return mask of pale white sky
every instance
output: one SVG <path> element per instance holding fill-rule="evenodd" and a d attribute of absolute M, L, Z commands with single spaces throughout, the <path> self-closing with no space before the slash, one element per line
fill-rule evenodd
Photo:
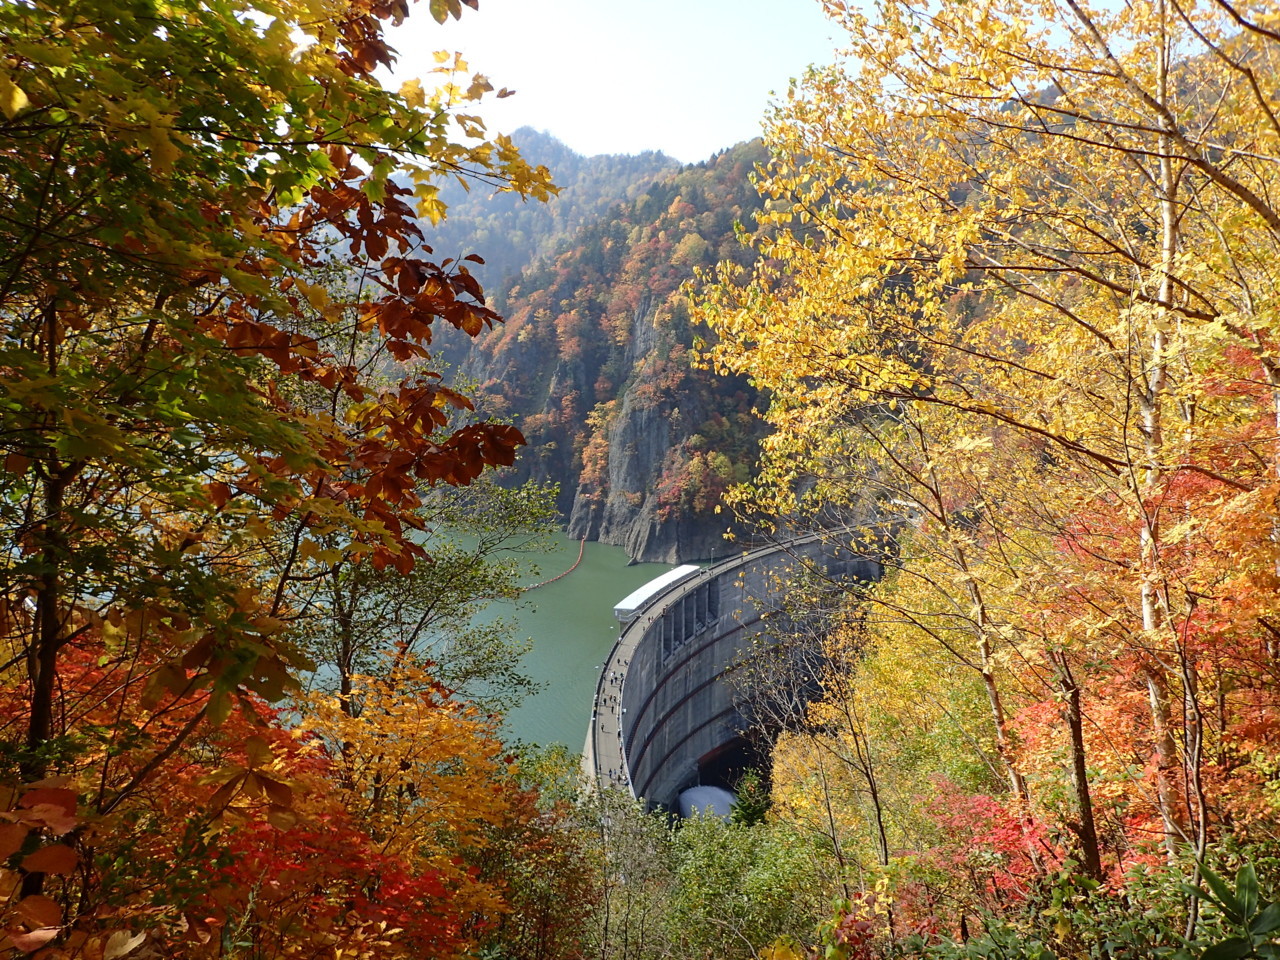
<path fill-rule="evenodd" d="M 832 62 L 836 28 L 823 17 L 818 0 L 480 0 L 480 11 L 464 8 L 462 20 L 437 26 L 422 1 L 413 6 L 409 21 L 389 37 L 400 55 L 396 80 L 427 74 L 434 49 L 461 50 L 473 71 L 485 73 L 496 87 L 512 87 L 517 95 L 501 101 L 491 100 L 480 112 L 491 131 L 510 132 L 523 124 L 548 131 L 581 154 L 635 153 L 656 148 L 685 163 L 703 160 L 716 151 L 757 135 L 771 92 L 784 96 L 790 78 L 799 76 L 808 64 Z"/>

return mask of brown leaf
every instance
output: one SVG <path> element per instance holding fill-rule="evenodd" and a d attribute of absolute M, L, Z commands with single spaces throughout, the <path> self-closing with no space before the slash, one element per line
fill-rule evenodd
<path fill-rule="evenodd" d="M 293 789 L 286 784 L 263 775 L 259 774 L 259 779 L 262 787 L 271 802 L 285 808 L 291 808 L 294 802 Z"/>
<path fill-rule="evenodd" d="M 285 830 L 289 829 L 296 825 L 298 818 L 296 814 L 289 810 L 273 809 L 267 815 L 267 820 L 270 824 L 278 829 Z"/>
<path fill-rule="evenodd" d="M 30 831 L 29 827 L 16 823 L 7 823 L 0 826 L 0 861 L 6 860 L 19 849 Z"/>
<path fill-rule="evenodd" d="M 212 505 L 216 508 L 220 509 L 229 501 L 231 494 L 231 490 L 228 484 L 221 481 L 213 481 L 206 486 L 206 492 Z"/>
<path fill-rule="evenodd" d="M 248 738 L 245 742 L 245 749 L 248 767 L 251 769 L 268 765 L 273 761 L 273 755 L 270 745 L 262 738 L 256 735 Z"/>
<path fill-rule="evenodd" d="M 22 868 L 31 873 L 68 874 L 73 873 L 78 863 L 78 856 L 72 848 L 62 844 L 53 844 L 39 849 L 23 859 Z"/>
<path fill-rule="evenodd" d="M 18 902 L 16 910 L 20 918 L 30 926 L 39 928 L 56 927 L 61 923 L 62 917 L 61 907 L 52 899 L 41 894 L 34 894 L 23 898 Z"/>

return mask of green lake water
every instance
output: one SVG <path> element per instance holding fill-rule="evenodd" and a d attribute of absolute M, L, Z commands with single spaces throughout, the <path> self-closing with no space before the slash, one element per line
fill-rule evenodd
<path fill-rule="evenodd" d="M 669 564 L 646 563 L 629 566 L 622 548 L 587 542 L 581 564 L 565 578 L 528 592 L 519 608 L 506 604 L 493 604 L 487 614 L 517 620 L 517 637 L 531 637 L 534 646 L 523 662 L 526 673 L 545 687 L 507 715 L 506 727 L 511 736 L 538 744 L 561 743 L 577 752 L 585 741 L 599 668 L 618 635 L 618 624 L 613 615 L 613 606 L 636 588 L 672 568 Z M 558 534 L 552 552 L 536 556 L 541 575 L 526 577 L 526 583 L 548 579 L 567 570 L 578 556 L 579 543 Z"/>

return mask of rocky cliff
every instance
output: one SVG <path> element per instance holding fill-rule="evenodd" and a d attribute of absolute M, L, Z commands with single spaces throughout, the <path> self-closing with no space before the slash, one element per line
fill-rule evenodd
<path fill-rule="evenodd" d="M 633 559 L 673 562 L 694 558 L 708 558 L 724 552 L 724 529 L 713 514 L 708 517 L 672 509 L 668 492 L 670 463 L 689 439 L 686 419 L 702 421 L 701 399 L 686 389 L 654 391 L 648 385 L 661 375 L 663 353 L 670 355 L 671 338 L 657 327 L 655 314 L 647 311 L 636 320 L 628 353 L 632 376 L 618 398 L 605 404 L 589 443 L 600 449 L 590 471 L 581 471 L 569 515 L 568 534 L 622 546 Z"/>

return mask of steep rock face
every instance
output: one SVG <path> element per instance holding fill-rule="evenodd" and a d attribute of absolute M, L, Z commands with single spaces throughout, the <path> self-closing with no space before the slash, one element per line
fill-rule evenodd
<path fill-rule="evenodd" d="M 725 521 L 717 514 L 688 516 L 674 512 L 664 499 L 666 475 L 688 439 L 687 423 L 701 421 L 693 394 L 656 399 L 644 396 L 643 379 L 638 379 L 623 395 L 616 414 L 604 428 L 603 435 L 607 448 L 607 465 L 603 478 L 579 482 L 569 516 L 568 533 L 573 538 L 583 537 L 623 547 L 632 560 L 675 563 L 693 559 L 708 559 L 728 553 Z M 683 409 L 676 404 L 681 398 L 690 405 Z"/>
<path fill-rule="evenodd" d="M 631 560 L 674 563 L 723 556 L 731 550 L 725 536 L 728 514 L 713 511 L 727 478 L 713 491 L 703 477 L 691 486 L 687 468 L 699 458 L 704 440 L 695 432 L 701 424 L 727 422 L 716 409 L 724 404 L 714 388 L 720 384 L 687 368 L 687 350 L 652 310 L 636 311 L 625 359 L 630 376 L 617 397 L 598 403 L 584 422 L 575 418 L 576 398 L 587 395 L 607 365 L 599 356 L 549 356 L 535 336 L 519 339 L 494 355 L 480 347 L 467 371 L 483 385 L 488 410 L 514 401 L 517 420 L 530 442 L 513 471 L 513 479 L 560 483 L 559 509 L 567 519 L 567 534 L 624 547 Z M 748 443 L 753 424 L 746 422 L 741 438 Z"/>
<path fill-rule="evenodd" d="M 693 364 L 695 338 L 682 285 L 699 268 L 728 258 L 743 262 L 751 256 L 733 238 L 734 221 L 748 220 L 760 203 L 746 176 L 762 155 L 759 144 L 748 144 L 649 184 L 633 202 L 616 205 L 606 216 L 579 231 L 555 258 L 532 265 L 502 295 L 507 323 L 477 339 L 463 370 L 476 381 L 480 413 L 512 419 L 530 441 L 511 477 L 560 483 L 559 505 L 571 534 L 623 546 L 634 560 L 680 561 L 709 558 L 730 552 L 724 537 L 728 513 L 717 510 L 729 485 L 748 478 L 762 429 L 752 410 L 759 399 L 746 382 L 717 377 Z"/>

